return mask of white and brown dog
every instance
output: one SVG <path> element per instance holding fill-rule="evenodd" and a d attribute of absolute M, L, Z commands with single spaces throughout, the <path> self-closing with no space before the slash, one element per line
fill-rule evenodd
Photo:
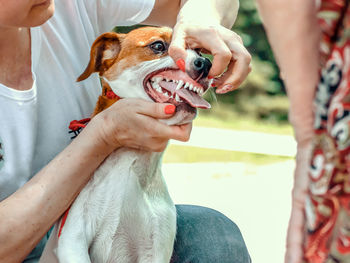
<path fill-rule="evenodd" d="M 161 153 L 140 151 L 127 148 L 120 148 L 111 154 L 99 167 L 92 178 L 76 199 L 71 207 L 62 229 L 55 233 L 60 235 L 55 253 L 60 263 L 114 262 L 131 263 L 138 262 L 169 263 L 172 254 L 176 228 L 176 212 L 161 172 Z M 176 112 L 174 116 L 164 121 L 169 125 L 177 125 L 190 122 L 196 117 L 196 108 L 207 108 L 211 106 L 200 96 L 208 90 L 212 81 L 207 78 L 211 65 L 210 61 L 192 50 L 187 50 L 186 69 L 179 69 L 167 52 L 173 32 L 168 28 L 143 27 L 126 34 L 106 33 L 97 38 L 92 47 L 89 65 L 78 80 L 84 80 L 94 72 L 98 72 L 103 82 L 103 91 L 96 106 L 94 115 L 113 104 L 117 100 L 105 95 L 111 90 L 121 98 L 139 98 L 151 101 L 176 104 Z"/>

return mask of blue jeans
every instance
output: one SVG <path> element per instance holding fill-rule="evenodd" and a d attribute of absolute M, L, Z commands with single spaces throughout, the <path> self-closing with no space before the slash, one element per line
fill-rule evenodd
<path fill-rule="evenodd" d="M 222 214 L 212 209 L 198 206 L 186 205 L 176 205 L 177 213 L 177 232 L 173 255 L 170 263 L 247 263 L 251 262 L 250 257 L 239 229 L 232 221 Z M 32 253 L 24 262 L 27 263 L 37 263 L 46 241 L 45 237 Z"/>

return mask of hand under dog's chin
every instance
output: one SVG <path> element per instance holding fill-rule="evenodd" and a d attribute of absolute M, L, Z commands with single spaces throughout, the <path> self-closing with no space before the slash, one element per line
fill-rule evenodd
<path fill-rule="evenodd" d="M 195 118 L 197 114 L 197 110 L 187 104 L 182 103 L 178 105 L 177 104 L 175 114 L 171 117 L 167 119 L 161 119 L 160 121 L 168 125 L 181 125 L 191 123 Z"/>

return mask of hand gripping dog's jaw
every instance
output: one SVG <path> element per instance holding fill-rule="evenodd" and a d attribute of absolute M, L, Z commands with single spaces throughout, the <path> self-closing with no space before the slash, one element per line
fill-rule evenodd
<path fill-rule="evenodd" d="M 196 108 L 209 108 L 210 104 L 200 97 L 210 88 L 211 81 L 208 80 L 207 75 L 211 65 L 209 61 L 202 58 L 199 54 L 192 50 L 187 50 L 186 67 L 186 72 L 181 71 L 168 54 L 168 48 L 170 44 L 172 32 L 169 28 L 144 27 L 132 31 L 127 34 L 106 33 L 100 36 L 92 45 L 90 60 L 89 64 L 84 72 L 78 79 L 79 81 L 85 79 L 94 72 L 98 72 L 101 77 L 107 82 L 115 94 L 122 98 L 138 98 L 163 103 L 171 103 L 176 105 L 176 112 L 173 117 L 163 121 L 170 125 L 187 123 L 192 121 L 196 115 Z"/>

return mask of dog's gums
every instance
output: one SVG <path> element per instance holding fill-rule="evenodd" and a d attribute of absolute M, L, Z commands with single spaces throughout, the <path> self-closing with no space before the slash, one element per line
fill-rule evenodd
<path fill-rule="evenodd" d="M 147 76 L 144 81 L 144 88 L 147 93 L 154 101 L 162 103 L 171 103 L 177 106 L 181 104 L 187 104 L 194 108 L 200 108 L 207 109 L 211 107 L 209 103 L 201 97 L 209 87 L 204 87 L 190 77 L 184 72 L 180 70 L 176 69 L 163 69 L 163 70 L 154 72 Z"/>

